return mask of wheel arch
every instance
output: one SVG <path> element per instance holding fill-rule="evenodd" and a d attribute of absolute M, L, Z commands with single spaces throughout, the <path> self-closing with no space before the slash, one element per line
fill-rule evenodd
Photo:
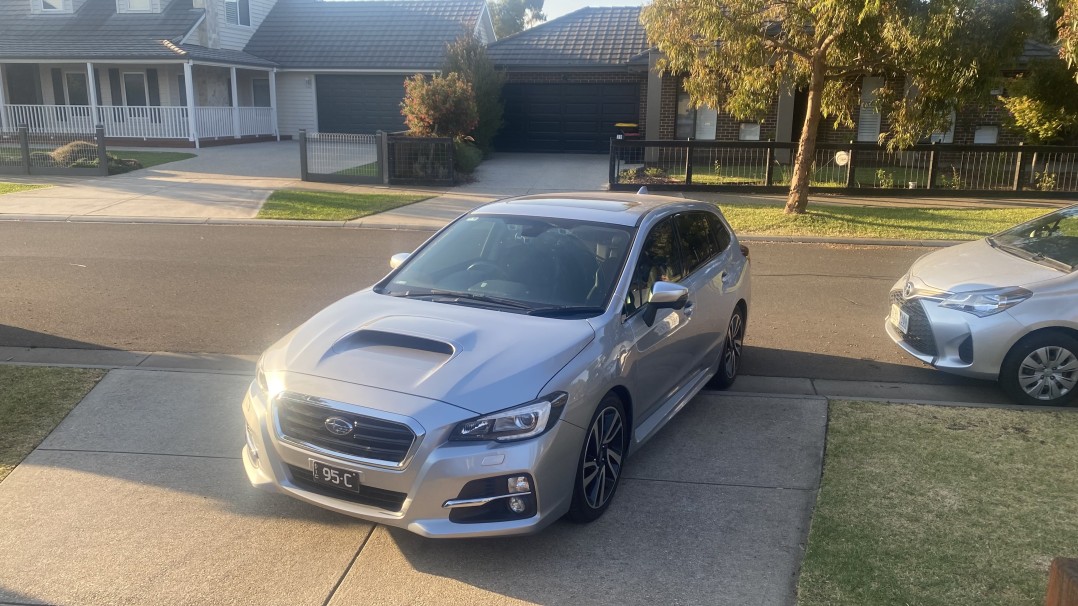
<path fill-rule="evenodd" d="M 1051 333 L 1062 333 L 1073 339 L 1078 340 L 1078 329 L 1067 326 L 1053 325 L 1051 326 L 1044 326 L 1031 331 L 1018 338 L 1007 350 L 1004 359 L 1009 356 L 1019 346 L 1032 339 Z"/>
<path fill-rule="evenodd" d="M 608 394 L 613 394 L 621 400 L 626 416 L 626 423 L 629 430 L 629 440 L 632 444 L 634 433 L 634 418 L 633 401 L 629 391 L 624 385 L 615 385 L 608 390 Z"/>

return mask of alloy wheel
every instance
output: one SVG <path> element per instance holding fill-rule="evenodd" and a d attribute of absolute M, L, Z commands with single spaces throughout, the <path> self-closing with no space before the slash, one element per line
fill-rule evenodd
<path fill-rule="evenodd" d="M 1067 348 L 1056 346 L 1046 346 L 1035 349 L 1026 356 L 1020 365 L 1018 381 L 1025 393 L 1038 400 L 1049 401 L 1065 396 L 1073 390 L 1078 382 L 1078 357 Z"/>
<path fill-rule="evenodd" d="M 620 411 L 611 405 L 598 414 L 591 426 L 581 468 L 583 495 L 588 506 L 594 509 L 602 508 L 613 494 L 619 477 L 625 452 L 625 425 Z"/>
<path fill-rule="evenodd" d="M 740 313 L 736 313 L 731 317 L 726 336 L 725 345 L 723 351 L 724 355 L 723 360 L 723 369 L 727 377 L 732 377 L 736 376 L 740 363 L 742 352 L 744 333 L 744 322 Z"/>

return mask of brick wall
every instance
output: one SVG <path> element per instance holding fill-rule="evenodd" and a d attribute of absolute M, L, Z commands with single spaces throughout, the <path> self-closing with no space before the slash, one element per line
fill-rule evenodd
<path fill-rule="evenodd" d="M 647 72 L 518 72 L 508 71 L 506 83 L 547 84 L 574 83 L 587 84 L 639 84 L 639 115 L 638 120 L 640 132 L 644 132 L 647 109 Z"/>
<path fill-rule="evenodd" d="M 666 76 L 662 80 L 659 137 L 663 139 L 672 140 L 676 135 L 677 103 L 678 95 L 682 89 L 682 78 Z M 716 122 L 716 140 L 723 141 L 739 141 L 741 120 L 737 120 L 727 113 L 719 111 Z M 777 102 L 777 97 L 761 122 L 760 140 L 764 141 L 775 138 L 776 134 Z"/>

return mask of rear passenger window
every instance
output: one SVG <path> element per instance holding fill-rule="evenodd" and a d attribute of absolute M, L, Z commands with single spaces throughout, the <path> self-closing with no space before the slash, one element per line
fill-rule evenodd
<path fill-rule="evenodd" d="M 717 247 L 717 252 L 720 253 L 728 248 L 731 242 L 731 235 L 723 222 L 715 215 L 708 213 L 706 215 L 709 225 L 711 234 Z"/>
<path fill-rule="evenodd" d="M 676 216 L 679 237 L 685 265 L 684 270 L 686 274 L 691 273 L 704 264 L 719 252 L 716 241 L 711 237 L 711 229 L 708 219 L 708 213 L 698 212 L 691 212 Z"/>

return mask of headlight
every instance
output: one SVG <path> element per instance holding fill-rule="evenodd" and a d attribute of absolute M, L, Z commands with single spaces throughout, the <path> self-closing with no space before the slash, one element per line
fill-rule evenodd
<path fill-rule="evenodd" d="M 560 391 L 540 399 L 509 409 L 463 422 L 457 425 L 450 436 L 450 440 L 487 440 L 508 441 L 526 439 L 540 435 L 550 428 L 560 415 L 568 398 L 568 394 Z"/>
<path fill-rule="evenodd" d="M 261 357 L 256 365 L 255 374 L 255 382 L 260 391 L 267 396 L 267 399 L 271 399 L 279 393 L 283 388 L 279 373 L 267 373 L 264 368 L 262 359 Z"/>
<path fill-rule="evenodd" d="M 939 303 L 940 307 L 954 309 L 975 315 L 979 317 L 984 317 L 999 313 L 1014 306 L 1031 297 L 1032 293 L 1025 289 L 1018 287 L 980 290 L 953 294 Z"/>
<path fill-rule="evenodd" d="M 269 393 L 269 387 L 266 375 L 262 365 L 262 360 L 260 359 L 256 367 L 256 376 L 255 378 L 257 386 L 265 393 Z"/>

